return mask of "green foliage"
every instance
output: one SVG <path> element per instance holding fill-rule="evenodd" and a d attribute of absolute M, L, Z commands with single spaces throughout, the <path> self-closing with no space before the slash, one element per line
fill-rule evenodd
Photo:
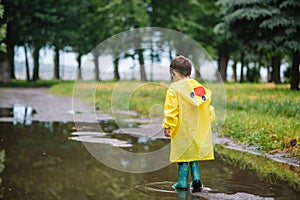
<path fill-rule="evenodd" d="M 269 51 L 278 51 L 278 52 L 290 49 L 294 51 L 299 51 L 300 47 L 298 37 L 300 24 L 299 20 L 300 16 L 298 11 L 300 7 L 299 2 L 292 0 L 285 1 L 263 0 L 248 1 L 244 0 L 237 1 L 219 0 L 218 5 L 222 8 L 223 21 L 230 32 L 234 32 L 238 39 L 242 41 L 248 47 L 256 49 L 263 49 Z"/>
<path fill-rule="evenodd" d="M 232 35 L 242 46 L 238 48 L 248 53 L 260 54 L 260 59 L 265 56 L 270 57 L 267 55 L 277 56 L 284 53 L 290 54 L 290 57 L 293 57 L 293 66 L 299 66 L 299 62 L 295 58 L 296 53 L 300 53 L 300 16 L 299 11 L 300 5 L 299 1 L 291 0 L 236 0 L 232 1 L 228 0 L 219 0 L 217 4 L 218 4 L 221 10 L 222 19 L 220 23 L 216 26 L 215 30 L 221 34 L 226 35 Z M 298 73 L 292 73 L 291 89 L 297 90 L 299 88 L 294 86 L 299 84 L 299 77 Z M 279 76 L 274 73 L 273 81 L 280 83 Z M 276 72 L 278 68 L 272 59 L 273 71 Z M 294 67 L 293 72 L 299 71 Z M 261 63 L 263 62 L 259 61 L 257 62 Z"/>
<path fill-rule="evenodd" d="M 79 23 L 85 23 L 81 20 L 86 18 L 81 11 L 82 7 L 86 5 L 86 3 L 81 1 L 75 0 L 57 0 L 52 3 L 52 8 L 48 9 L 47 11 L 50 18 L 48 24 L 48 29 L 51 35 L 47 42 L 49 46 L 55 46 L 57 49 L 62 50 L 68 46 L 73 43 L 73 41 L 78 39 L 76 36 L 81 24 Z M 75 26 L 77 29 L 75 30 Z"/>
<path fill-rule="evenodd" d="M 1 23 L 0 28 L 0 52 L 6 52 L 6 44 L 2 41 L 5 39 L 6 35 L 6 25 L 5 23 Z M 3 21 L 3 18 L 4 8 L 2 4 L 1 0 L 0 1 L 0 20 Z"/>
<path fill-rule="evenodd" d="M 219 8 L 215 4 L 216 1 L 206 0 L 196 1 L 198 0 L 191 0 L 187 1 L 173 1 L 173 4 L 170 4 L 171 8 L 171 12 L 165 12 L 164 15 L 167 15 L 166 18 L 170 18 L 168 22 L 167 21 L 165 26 L 169 28 L 180 31 L 196 40 L 200 44 L 213 55 L 217 54 L 216 53 L 216 36 L 217 36 L 214 32 L 214 26 L 219 20 L 218 11 L 219 13 Z M 162 7 L 154 9 L 160 9 L 164 10 L 166 8 L 165 4 L 160 6 Z"/>

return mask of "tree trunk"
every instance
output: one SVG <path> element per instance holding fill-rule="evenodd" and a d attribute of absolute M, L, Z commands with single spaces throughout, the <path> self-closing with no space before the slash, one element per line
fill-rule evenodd
<path fill-rule="evenodd" d="M 154 71 L 153 67 L 154 69 L 154 62 L 152 59 L 151 64 L 150 68 L 151 66 L 150 73 L 150 81 L 153 81 L 154 79 L 153 74 L 154 76 L 153 72 L 154 74 L 153 70 Z"/>
<path fill-rule="evenodd" d="M 261 50 L 259 54 L 258 69 L 258 81 L 261 81 L 262 79 L 261 72 L 261 68 L 263 65 L 262 61 L 263 53 Z"/>
<path fill-rule="evenodd" d="M 15 66 L 14 59 L 15 51 L 14 53 L 15 41 L 15 37 L 14 39 L 15 34 L 12 33 L 11 26 L 12 23 L 8 23 L 7 25 L 6 40 L 5 38 L 6 44 L 6 55 L 8 63 L 8 65 L 10 72 L 10 80 L 15 79 Z"/>
<path fill-rule="evenodd" d="M 235 59 L 234 62 L 232 66 L 233 74 L 233 78 L 234 82 L 237 82 L 237 62 Z"/>
<path fill-rule="evenodd" d="M 15 76 L 15 69 L 14 56 L 15 54 L 14 49 L 14 45 L 9 43 L 7 45 L 7 51 L 6 53 L 9 64 L 10 72 L 10 79 L 13 79 L 17 78 Z"/>
<path fill-rule="evenodd" d="M 26 77 L 27 81 L 28 81 L 32 80 L 30 79 L 29 64 L 28 59 L 27 48 L 25 44 L 24 46 L 25 60 L 26 73 Z"/>
<path fill-rule="evenodd" d="M 171 49 L 169 50 L 169 60 L 170 60 L 170 63 L 172 62 L 173 59 L 173 57 L 172 57 L 172 52 Z M 173 76 L 170 74 L 170 81 L 173 81 Z M 170 47 L 171 48 L 171 47 Z"/>
<path fill-rule="evenodd" d="M 245 64 L 246 66 L 245 65 L 246 69 L 246 81 L 252 82 L 251 81 L 249 75 L 250 72 L 249 67 L 249 61 L 247 60 Z"/>
<path fill-rule="evenodd" d="M 140 66 L 140 73 L 141 81 L 147 81 L 146 73 L 144 63 L 143 51 L 142 49 L 138 49 L 137 51 L 136 49 L 138 56 L 138 58 Z"/>
<path fill-rule="evenodd" d="M 113 62 L 114 64 L 114 80 L 119 80 L 120 78 L 119 71 L 118 66 L 119 68 L 119 57 L 115 56 L 113 57 L 115 58 Z"/>
<path fill-rule="evenodd" d="M 278 54 L 272 57 L 272 80 L 273 80 L 275 84 L 279 84 L 281 83 L 280 72 L 280 57 Z"/>
<path fill-rule="evenodd" d="M 4 81 L 2 82 L 5 83 L 11 82 L 11 76 L 9 62 L 6 54 L 2 52 L 0 52 L 0 81 Z"/>
<path fill-rule="evenodd" d="M 300 57 L 300 52 L 294 52 L 293 55 L 293 61 L 291 71 L 291 82 L 290 89 L 293 90 L 299 90 L 299 73 Z"/>
<path fill-rule="evenodd" d="M 221 77 L 223 81 L 223 82 L 227 82 L 227 66 L 229 58 L 229 55 L 225 52 L 220 52 L 219 57 L 218 63 L 219 67 L 219 71 L 221 75 Z"/>
<path fill-rule="evenodd" d="M 196 79 L 201 79 L 200 68 L 200 66 L 196 66 L 198 67 L 195 67 L 195 73 Z"/>
<path fill-rule="evenodd" d="M 60 68 L 59 64 L 60 60 L 60 55 L 59 50 L 56 46 L 55 48 L 54 52 L 55 50 L 54 63 L 54 78 L 59 80 L 60 78 L 60 73 L 59 68 Z"/>
<path fill-rule="evenodd" d="M 199 80 L 202 78 L 200 72 L 200 58 L 199 60 L 197 56 L 193 56 L 192 62 L 194 65 L 195 73 L 195 77 L 198 81 Z"/>
<path fill-rule="evenodd" d="M 172 52 L 173 51 L 169 50 L 169 57 L 170 63 L 171 63 L 173 59 Z"/>
<path fill-rule="evenodd" d="M 201 79 L 200 68 L 200 66 L 195 64 L 195 73 L 196 79 L 199 79 L 197 80 Z"/>
<path fill-rule="evenodd" d="M 82 54 L 78 53 L 80 54 L 78 54 L 76 59 L 78 64 L 78 68 L 77 79 L 81 80 L 82 78 L 81 66 L 81 62 Z"/>
<path fill-rule="evenodd" d="M 100 80 L 99 75 L 100 74 L 99 67 L 99 63 L 98 59 L 99 57 L 99 53 L 96 51 L 94 51 L 93 54 L 94 58 L 95 72 L 95 78 L 96 82 L 98 80 Z"/>
<path fill-rule="evenodd" d="M 33 53 L 34 65 L 33 74 L 32 81 L 37 81 L 39 78 L 39 55 L 40 47 L 36 47 L 38 48 L 35 48 Z"/>
<path fill-rule="evenodd" d="M 270 70 L 270 68 L 268 65 L 267 70 L 267 80 L 268 82 L 272 82 L 272 74 Z"/>
<path fill-rule="evenodd" d="M 240 83 L 243 83 L 244 81 L 244 72 L 243 74 L 244 66 L 244 59 L 245 61 L 244 56 L 244 51 L 242 51 L 241 54 L 241 64 L 240 79 Z"/>
<path fill-rule="evenodd" d="M 151 62 L 150 71 L 150 81 L 153 81 L 153 72 L 154 62 L 155 56 L 153 48 L 153 44 L 151 42 L 151 49 L 150 58 Z"/>
<path fill-rule="evenodd" d="M 258 63 L 257 70 L 257 82 L 260 82 L 262 78 L 261 73 L 261 69 L 262 63 Z"/>
<path fill-rule="evenodd" d="M 153 48 L 153 44 L 151 42 L 151 51 L 150 56 L 151 60 L 151 64 L 150 68 L 151 66 L 150 71 L 150 81 L 153 81 L 153 71 L 155 59 L 155 56 Z"/>

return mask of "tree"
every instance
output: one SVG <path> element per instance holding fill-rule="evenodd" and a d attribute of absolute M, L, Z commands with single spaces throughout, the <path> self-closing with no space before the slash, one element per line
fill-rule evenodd
<path fill-rule="evenodd" d="M 56 54 L 55 59 L 55 77 L 59 79 L 59 51 L 69 44 L 71 35 L 70 30 L 70 25 L 75 21 L 71 14 L 76 15 L 76 11 L 72 6 L 73 10 L 69 9 L 67 4 L 73 2 L 73 6 L 75 1 L 58 1 L 50 0 L 46 1 L 40 0 L 33 0 L 29 1 L 25 0 L 17 0 L 13 1 L 7 0 L 3 2 L 6 9 L 5 15 L 5 19 L 8 28 L 6 41 L 7 47 L 7 56 L 10 62 L 12 79 L 14 76 L 14 46 L 24 46 L 27 51 L 27 48 L 33 49 L 34 68 L 32 80 L 35 81 L 39 78 L 39 50 L 47 45 L 54 45 Z M 28 68 L 27 63 L 25 68 Z"/>
<path fill-rule="evenodd" d="M 26 2 L 28 1 L 18 0 L 12 1 L 8 0 L 4 0 L 3 3 L 5 8 L 4 19 L 7 25 L 7 32 L 5 42 L 7 49 L 5 57 L 7 58 L 9 65 L 10 71 L 10 75 L 11 79 L 15 79 L 15 68 L 14 59 L 15 51 L 14 53 L 15 46 L 24 46 L 26 51 L 27 51 L 27 47 L 33 46 L 31 43 L 35 37 L 33 27 L 33 17 L 35 8 L 33 5 L 37 1 Z M 28 70 L 28 63 L 26 62 L 26 67 Z M 27 73 L 27 78 L 29 78 L 29 73 Z M 27 52 L 26 53 L 26 61 L 27 61 Z M 37 65 L 37 62 L 34 63 Z"/>
<path fill-rule="evenodd" d="M 152 26 L 157 26 L 164 27 L 179 31 L 189 36 L 195 40 L 201 45 L 216 59 L 218 59 L 218 51 L 217 47 L 225 44 L 226 45 L 225 40 L 218 44 L 216 37 L 217 36 L 214 31 L 214 25 L 221 19 L 218 15 L 219 11 L 219 7 L 214 3 L 217 1 L 205 0 L 173 1 L 163 1 L 151 0 L 151 16 L 150 18 Z M 196 77 L 200 78 L 199 68 L 201 64 L 198 59 L 194 57 L 193 62 L 197 68 L 196 73 Z M 184 45 L 180 44 L 179 48 L 184 52 L 188 53 L 190 51 L 192 55 L 193 50 L 189 49 L 190 50 L 184 50 Z M 225 53 L 228 54 L 229 49 L 226 46 L 226 51 L 222 54 L 226 58 Z M 172 49 L 172 45 L 168 45 L 170 46 L 170 51 L 175 51 Z M 227 60 L 226 62 L 225 62 L 227 67 Z"/>
<path fill-rule="evenodd" d="M 205 48 L 212 57 L 218 61 L 218 68 L 221 75 L 223 81 L 227 81 L 227 67 L 230 53 L 232 50 L 231 46 L 234 41 L 230 34 L 226 34 L 216 31 L 215 26 L 221 19 L 220 12 L 220 8 L 216 4 L 216 0 L 213 1 L 209 0 L 199 0 L 197 1 L 189 1 L 190 5 L 189 4 L 190 9 L 187 7 L 183 8 L 186 13 L 182 13 L 187 16 L 186 18 L 186 23 L 188 28 L 186 33 L 194 39 L 201 45 Z"/>
<path fill-rule="evenodd" d="M 289 53 L 290 51 L 292 56 L 291 78 L 291 82 L 290 89 L 293 90 L 299 90 L 299 76 L 300 54 L 300 12 L 299 14 L 300 6 L 300 2 L 296 0 L 284 0 L 286 1 L 281 0 L 280 3 L 279 7 L 281 11 L 282 15 L 286 20 L 284 32 L 286 36 L 286 40 L 284 41 L 284 45 Z"/>
<path fill-rule="evenodd" d="M 60 79 L 60 51 L 63 50 L 70 45 L 75 38 L 74 33 L 77 27 L 81 17 L 80 18 L 77 16 L 85 16 L 80 14 L 79 9 L 81 5 L 79 1 L 75 0 L 60 0 L 58 1 L 56 0 L 51 2 L 54 5 L 52 9 L 48 11 L 50 16 L 51 15 L 53 19 L 51 21 L 52 23 L 50 27 L 50 34 L 51 36 L 48 42 L 49 46 L 53 46 L 55 54 L 54 57 L 54 78 Z"/>
<path fill-rule="evenodd" d="M 103 1 L 98 7 L 98 11 L 99 15 L 102 15 L 105 20 L 108 31 L 110 35 L 114 35 L 119 33 L 125 31 L 135 28 L 143 27 L 148 25 L 149 17 L 147 11 L 148 3 L 147 1 L 139 0 L 125 1 L 127 0 L 115 0 L 111 1 Z M 147 80 L 145 70 L 143 53 L 144 49 L 137 49 L 135 47 L 140 47 L 139 38 L 132 38 L 131 44 L 135 50 L 135 54 L 138 55 L 138 59 L 140 64 L 140 76 L 143 81 Z M 114 44 L 111 48 L 107 46 L 107 51 L 111 51 L 110 52 L 114 57 L 114 74 L 114 79 L 117 80 L 120 78 L 118 70 L 119 66 L 118 67 L 120 56 L 118 49 L 123 49 L 124 43 L 123 45 L 120 41 L 119 44 Z"/>
<path fill-rule="evenodd" d="M 261 28 L 265 30 L 264 38 L 268 38 L 268 35 L 271 35 L 271 40 L 269 37 L 269 45 L 278 52 L 282 52 L 290 54 L 292 58 L 291 77 L 291 90 L 299 90 L 299 66 L 300 62 L 299 58 L 300 46 L 300 39 L 299 35 L 300 31 L 300 15 L 298 11 L 300 7 L 300 2 L 295 0 L 274 0 L 270 3 L 277 11 L 269 18 L 263 21 L 260 25 Z M 278 76 L 280 70 L 276 65 L 278 66 L 280 53 L 272 57 L 272 61 L 274 62 L 275 69 L 273 69 L 275 77 Z"/>
<path fill-rule="evenodd" d="M 18 39 L 20 38 L 19 35 L 20 32 L 16 31 L 20 28 L 19 30 L 24 30 L 21 27 L 21 20 L 20 13 L 18 12 L 13 15 L 14 11 L 14 7 L 16 9 L 23 7 L 20 5 L 22 4 L 20 0 L 12 1 L 7 0 L 3 0 L 4 12 L 4 23 L 6 23 L 6 30 L 7 28 L 5 39 L 4 41 L 6 46 L 6 52 L 4 56 L 7 61 L 10 73 L 10 79 L 14 79 L 15 78 L 14 65 L 14 48 L 17 43 L 19 43 Z"/>
<path fill-rule="evenodd" d="M 224 14 L 223 21 L 229 26 L 228 30 L 234 33 L 237 37 L 248 49 L 256 51 L 260 54 L 262 52 L 271 55 L 272 71 L 272 80 L 276 83 L 281 83 L 280 76 L 280 64 L 283 53 L 292 52 L 294 64 L 294 79 L 292 79 L 291 89 L 293 88 L 297 89 L 299 82 L 299 58 L 300 47 L 299 40 L 299 29 L 300 25 L 299 20 L 300 19 L 298 10 L 300 6 L 300 2 L 295 0 L 258 0 L 252 1 L 242 0 L 238 1 L 222 0 L 217 1 L 223 9 Z"/>
<path fill-rule="evenodd" d="M 242 46 L 240 46 L 242 52 L 241 61 L 242 65 L 241 74 L 241 83 L 243 80 L 243 76 L 242 72 L 244 65 L 245 52 L 253 52 L 259 54 L 259 50 L 261 47 L 261 43 L 268 43 L 267 41 L 262 40 L 263 30 L 259 29 L 259 25 L 267 18 L 279 11 L 275 8 L 270 5 L 270 0 L 265 1 L 265 0 L 248 1 L 246 0 L 235 1 L 225 0 L 219 0 L 217 4 L 221 7 L 222 13 L 222 23 L 225 28 L 224 32 L 228 32 L 235 37 Z"/>
<path fill-rule="evenodd" d="M 90 52 L 100 41 L 105 39 L 108 35 L 108 30 L 106 26 L 108 25 L 105 20 L 105 16 L 98 12 L 97 10 L 100 5 L 98 1 L 92 0 L 77 2 L 76 10 L 77 11 L 73 13 L 77 16 L 75 24 L 71 31 L 72 37 L 69 43 L 69 45 L 72 49 L 73 52 L 77 53 L 78 72 L 77 76 L 78 80 L 82 78 L 81 74 L 82 74 L 81 64 L 82 62 L 82 56 Z M 95 77 L 97 81 L 99 78 L 99 69 L 95 67 Z M 98 66 L 98 60 L 97 58 L 95 65 Z"/>

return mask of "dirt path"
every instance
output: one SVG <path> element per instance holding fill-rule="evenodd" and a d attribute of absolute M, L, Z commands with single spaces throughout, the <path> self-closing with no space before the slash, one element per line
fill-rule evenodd
<path fill-rule="evenodd" d="M 72 105 L 72 98 L 58 95 L 54 95 L 47 93 L 47 88 L 0 88 L 0 108 L 13 108 L 15 104 L 20 104 L 27 107 L 32 107 L 37 113 L 33 115 L 32 120 L 37 121 L 46 121 L 55 122 L 53 121 L 62 122 L 73 122 L 73 113 L 77 112 L 84 116 L 81 118 L 88 122 L 94 121 L 90 113 L 86 112 L 92 109 L 81 101 L 77 99 L 74 99 L 74 105 L 76 105 L 76 110 L 73 110 Z M 11 120 L 9 119 L 1 119 L 4 120 Z"/>

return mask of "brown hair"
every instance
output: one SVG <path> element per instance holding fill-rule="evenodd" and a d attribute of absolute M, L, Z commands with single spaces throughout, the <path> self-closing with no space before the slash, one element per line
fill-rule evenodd
<path fill-rule="evenodd" d="M 190 76 L 191 74 L 192 65 L 191 61 L 187 58 L 181 55 L 176 57 L 172 60 L 172 61 L 170 65 L 170 71 L 172 74 L 173 70 L 174 70 L 180 73 L 181 75 L 186 76 Z"/>

